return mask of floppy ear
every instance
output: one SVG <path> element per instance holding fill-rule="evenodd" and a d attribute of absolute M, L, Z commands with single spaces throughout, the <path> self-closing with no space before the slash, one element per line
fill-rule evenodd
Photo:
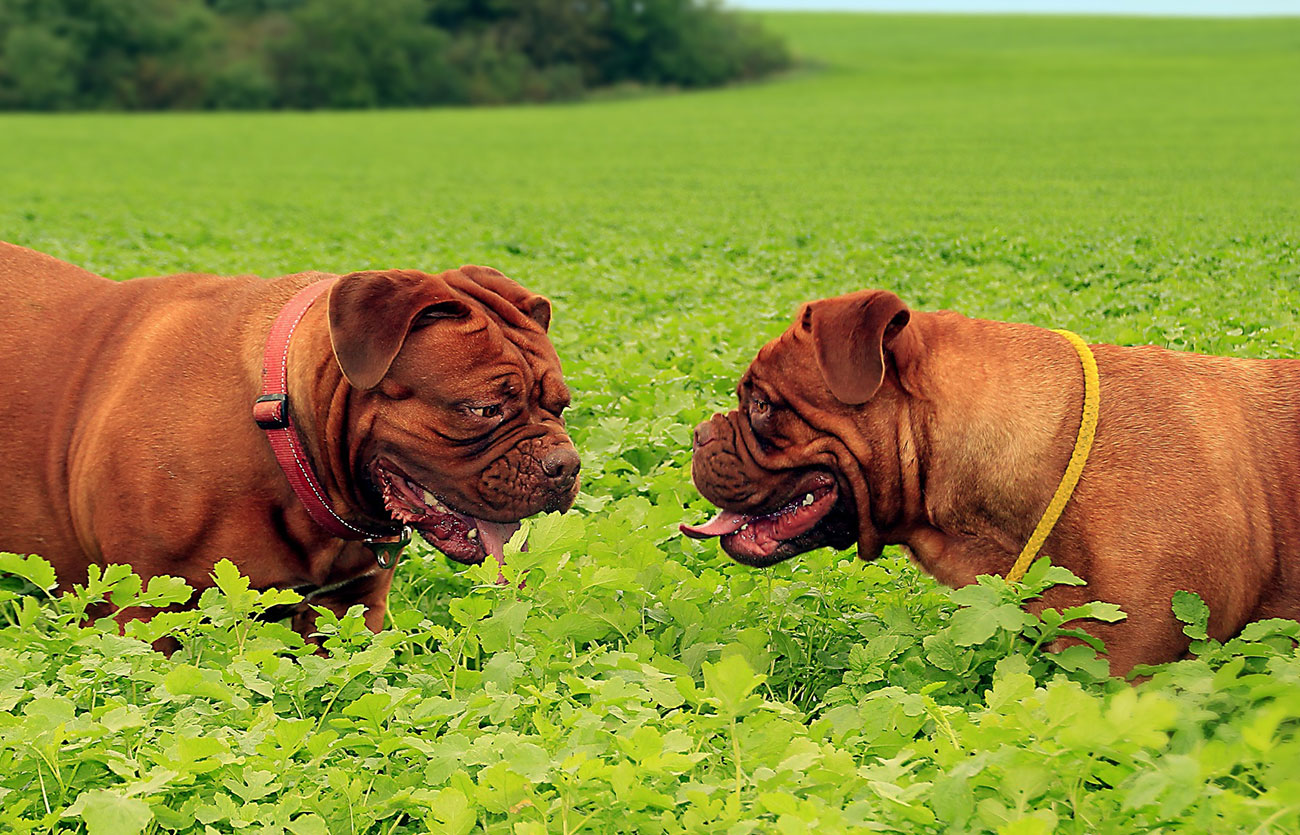
<path fill-rule="evenodd" d="M 484 288 L 490 290 L 508 301 L 525 315 L 539 325 L 544 332 L 548 330 L 552 312 L 551 303 L 547 298 L 529 291 L 494 268 L 474 265 L 463 265 L 460 271 Z"/>
<path fill-rule="evenodd" d="M 549 299 L 541 295 L 533 294 L 520 305 L 518 305 L 525 314 L 540 325 L 543 331 L 548 331 L 552 313 L 552 308 Z"/>
<path fill-rule="evenodd" d="M 802 327 L 811 334 L 816 362 L 827 385 L 836 398 L 847 405 L 859 405 L 871 399 L 882 384 L 885 370 L 885 350 L 907 325 L 911 312 L 899 297 L 887 291 L 873 290 L 812 302 L 804 306 L 800 316 Z"/>
<path fill-rule="evenodd" d="M 414 271 L 394 271 L 357 272 L 341 277 L 329 291 L 327 299 L 330 339 L 336 359 L 349 383 L 359 389 L 373 389 L 384 377 L 411 330 L 447 318 L 466 318 L 471 312 L 469 305 L 460 299 L 442 278 Z"/>

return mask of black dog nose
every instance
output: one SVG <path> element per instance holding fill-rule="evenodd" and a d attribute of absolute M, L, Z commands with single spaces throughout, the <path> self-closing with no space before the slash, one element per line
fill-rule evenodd
<path fill-rule="evenodd" d="M 542 469 L 547 476 L 557 480 L 570 479 L 576 476 L 580 468 L 580 458 L 574 450 L 563 447 L 556 447 L 545 454 L 541 461 Z"/>
<path fill-rule="evenodd" d="M 715 438 L 716 432 L 711 420 L 707 420 L 697 425 L 694 431 L 694 444 L 697 448 L 702 446 Z"/>

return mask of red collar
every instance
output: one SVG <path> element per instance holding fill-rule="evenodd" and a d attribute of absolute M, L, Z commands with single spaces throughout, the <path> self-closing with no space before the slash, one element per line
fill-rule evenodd
<path fill-rule="evenodd" d="M 276 460 L 296 495 L 314 521 L 333 536 L 347 540 L 362 540 L 374 546 L 387 545 L 382 551 L 392 551 L 393 539 L 400 539 L 403 546 L 409 539 L 409 528 L 392 527 L 381 530 L 369 530 L 349 522 L 336 513 L 326 501 L 324 492 L 303 450 L 288 398 L 288 349 L 293 332 L 313 302 L 337 280 L 332 278 L 309 284 L 293 296 L 282 309 L 273 323 L 267 338 L 263 359 L 261 394 L 253 405 L 252 414 L 257 425 L 265 430 Z M 385 554 L 376 546 L 381 567 L 387 568 L 391 563 L 385 564 Z"/>

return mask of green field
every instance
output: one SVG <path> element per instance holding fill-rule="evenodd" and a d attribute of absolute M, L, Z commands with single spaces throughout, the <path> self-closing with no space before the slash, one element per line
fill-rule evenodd
<path fill-rule="evenodd" d="M 4 831 L 340 833 L 895 832 L 1298 832 L 1300 819 L 1300 625 L 1261 627 L 1225 648 L 1208 641 L 1140 686 L 1106 680 L 1096 659 L 1038 653 L 1045 626 L 1013 605 L 1049 580 L 1014 591 L 997 581 L 952 595 L 892 553 L 873 565 L 823 551 L 762 572 L 733 565 L 714 546 L 677 538 L 675 523 L 709 513 L 688 479 L 690 427 L 731 400 L 735 379 L 760 345 L 784 329 L 797 302 L 865 287 L 887 287 L 915 306 L 1073 329 L 1088 339 L 1260 357 L 1300 355 L 1300 19 L 1233 21 L 770 14 L 807 64 L 773 83 L 692 94 L 637 95 L 563 106 L 345 113 L 0 116 L 0 236 L 117 278 L 189 270 L 231 273 L 492 264 L 554 300 L 553 334 L 575 396 L 569 422 L 585 463 L 579 511 L 534 524 L 527 588 L 512 592 L 423 550 L 398 567 L 392 630 L 372 640 L 354 617 L 338 624 L 333 657 L 281 661 L 293 636 L 243 617 L 260 604 L 231 577 L 187 621 L 187 647 L 168 661 L 135 640 L 76 627 L 77 603 L 8 602 L 0 645 L 0 824 Z"/>

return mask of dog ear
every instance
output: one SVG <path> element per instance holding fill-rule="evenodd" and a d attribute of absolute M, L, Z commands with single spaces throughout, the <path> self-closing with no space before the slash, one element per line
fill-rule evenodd
<path fill-rule="evenodd" d="M 482 287 L 504 298 L 531 320 L 538 324 L 544 332 L 548 330 L 552 312 L 551 303 L 546 297 L 530 292 L 494 268 L 474 265 L 464 265 L 459 270 Z"/>
<path fill-rule="evenodd" d="M 362 390 L 374 388 L 383 379 L 409 333 L 414 329 L 432 324 L 441 319 L 460 319 L 470 315 L 471 309 L 442 278 L 415 271 L 359 271 L 341 277 L 329 291 L 327 299 L 330 339 L 337 362 L 351 385 Z"/>
<path fill-rule="evenodd" d="M 906 327 L 910 318 L 909 307 L 892 292 L 873 290 L 812 302 L 805 305 L 800 315 L 801 327 L 811 335 L 817 365 L 832 394 L 844 404 L 859 405 L 871 399 L 882 384 L 885 371 L 885 351 Z"/>

